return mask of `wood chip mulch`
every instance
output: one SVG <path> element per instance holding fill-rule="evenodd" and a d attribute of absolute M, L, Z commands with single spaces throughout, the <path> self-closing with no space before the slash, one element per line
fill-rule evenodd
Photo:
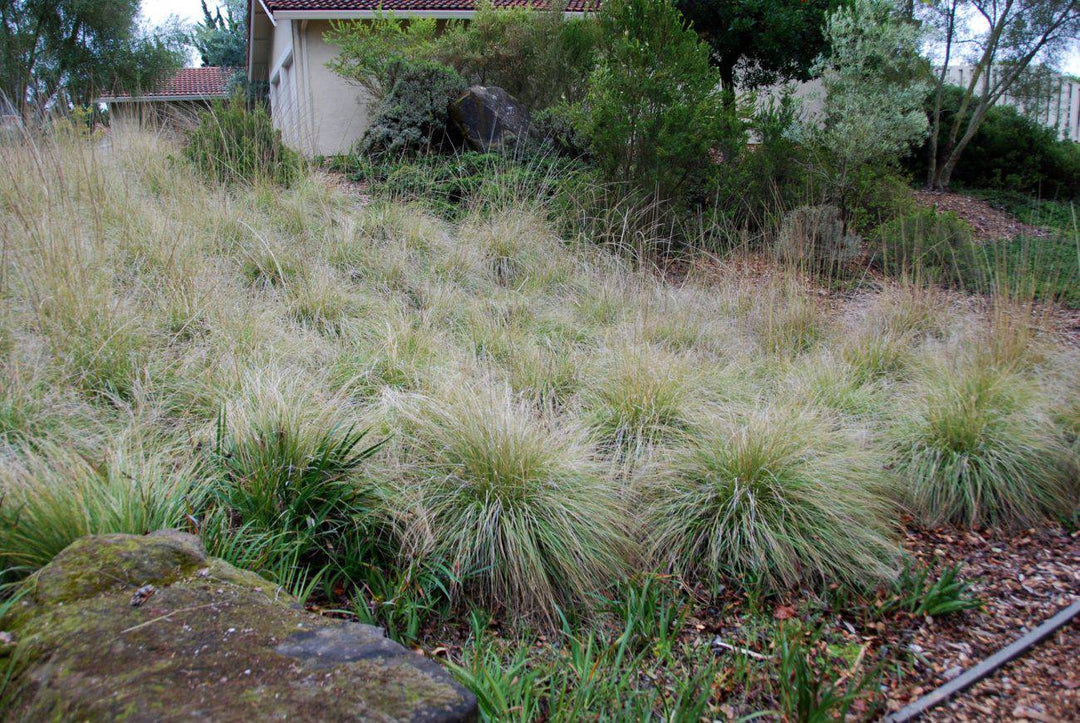
<path fill-rule="evenodd" d="M 944 212 L 952 212 L 971 225 L 976 241 L 994 241 L 1024 236 L 1040 238 L 1046 238 L 1050 235 L 1046 230 L 1025 224 L 1006 212 L 995 208 L 982 200 L 958 193 L 927 191 L 915 192 L 916 202 L 922 206 Z"/>
<path fill-rule="evenodd" d="M 912 620 L 909 627 L 891 624 L 882 636 L 911 655 L 912 667 L 901 676 L 891 672 L 886 678 L 887 708 L 894 712 L 978 663 L 1080 598 L 1080 532 L 1069 533 L 1059 528 L 1012 534 L 955 530 L 909 530 L 904 548 L 921 561 L 943 565 L 962 563 L 961 575 L 973 583 L 973 591 L 984 602 L 984 608 L 929 620 Z M 986 679 L 935 708 L 923 719 L 932 721 L 987 720 L 1080 721 L 1080 624 L 1077 620 Z"/>

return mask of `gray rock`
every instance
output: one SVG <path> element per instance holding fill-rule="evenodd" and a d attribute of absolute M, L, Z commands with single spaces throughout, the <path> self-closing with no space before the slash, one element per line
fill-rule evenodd
<path fill-rule="evenodd" d="M 528 109 L 500 87 L 492 86 L 473 86 L 461 97 L 451 103 L 449 109 L 449 116 L 452 124 L 462 134 L 469 146 L 476 150 L 485 151 L 502 148 L 527 138 L 531 122 Z"/>
<path fill-rule="evenodd" d="M 208 557 L 196 537 L 172 531 L 147 536 L 107 535 L 82 538 L 26 581 L 28 592 L 0 624 L 16 643 L 0 650 L 0 666 L 8 656 L 18 661 L 8 691 L 7 714 L 15 719 L 242 720 L 281 719 L 307 720 L 452 721 L 477 719 L 476 699 L 435 663 L 385 638 L 379 629 L 367 625 L 333 622 L 306 612 L 289 596 L 261 577 Z M 132 605 L 134 591 L 153 588 L 137 607 Z"/>

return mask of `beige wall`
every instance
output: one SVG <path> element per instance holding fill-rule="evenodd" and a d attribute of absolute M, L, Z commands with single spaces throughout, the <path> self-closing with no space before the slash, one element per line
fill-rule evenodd
<path fill-rule="evenodd" d="M 299 21 L 279 20 L 270 43 L 270 83 L 271 105 L 275 126 L 280 129 L 287 144 L 308 155 L 327 155 L 348 152 L 360 138 L 370 122 L 366 92 L 336 75 L 326 65 L 338 52 L 336 47 L 326 43 L 322 36 L 330 29 L 330 21 Z"/>

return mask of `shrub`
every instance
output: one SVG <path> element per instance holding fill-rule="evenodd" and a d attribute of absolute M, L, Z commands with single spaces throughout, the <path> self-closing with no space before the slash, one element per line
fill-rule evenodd
<path fill-rule="evenodd" d="M 589 191 L 595 183 L 595 176 L 583 162 L 551 155 L 542 155 L 520 159 L 501 154 L 467 151 L 446 156 L 430 154 L 408 159 L 375 161 L 361 158 L 349 176 L 354 180 L 368 182 L 388 197 L 424 201 L 449 220 L 457 220 L 475 206 L 492 206 L 502 208 L 512 202 L 541 202 L 562 229 L 573 224 L 591 198 Z"/>
<path fill-rule="evenodd" d="M 986 525 L 1020 526 L 1034 523 L 1066 507 L 1069 501 L 1062 445 L 1045 416 L 1038 390 L 1022 376 L 975 360 L 945 366 L 929 373 L 916 390 L 918 400 L 899 423 L 889 430 L 892 464 L 900 484 L 900 492 L 918 516 L 928 523 L 950 522 L 975 527 Z"/>
<path fill-rule="evenodd" d="M 827 152 L 826 164 L 821 165 L 847 219 L 859 173 L 867 166 L 886 167 L 897 164 L 913 144 L 925 139 L 928 123 L 921 106 L 926 90 L 925 61 L 919 56 L 920 28 L 901 18 L 889 0 L 856 0 L 840 6 L 828 17 L 824 31 L 829 51 L 819 59 L 812 72 L 820 78 L 825 92 L 822 127 L 811 126 L 811 135 Z"/>
<path fill-rule="evenodd" d="M 973 252 L 970 226 L 952 212 L 938 213 L 931 209 L 921 209 L 912 213 L 906 214 L 884 224 L 876 230 L 874 242 L 876 263 L 890 273 L 927 277 L 946 282 L 955 282 L 957 266 Z"/>
<path fill-rule="evenodd" d="M 436 20 L 429 18 L 398 19 L 393 12 L 379 12 L 369 21 L 331 22 L 331 30 L 323 36 L 327 43 L 338 46 L 340 50 L 328 64 L 329 68 L 342 77 L 363 86 L 376 104 L 380 102 L 392 91 L 397 70 L 410 60 L 430 60 L 437 28 Z"/>
<path fill-rule="evenodd" d="M 387 66 L 386 90 L 373 106 L 373 120 L 360 142 L 361 151 L 367 152 L 394 153 L 424 151 L 441 148 L 448 143 L 448 104 L 466 90 L 467 84 L 453 69 L 434 61 L 422 59 L 402 59 Z"/>
<path fill-rule="evenodd" d="M 891 578 L 894 553 L 885 522 L 886 514 L 872 484 L 876 473 L 875 457 L 838 434 L 827 421 L 804 411 L 768 409 L 708 418 L 697 436 L 649 472 L 641 490 L 646 503 L 646 527 L 653 556 L 679 572 L 715 586 L 722 576 L 757 584 L 772 591 L 806 582 L 825 586 L 835 583 L 861 588 Z"/>
<path fill-rule="evenodd" d="M 588 603 L 592 594 L 617 579 L 623 570 L 629 547 L 623 527 L 626 513 L 612 484 L 601 474 L 579 432 L 538 415 L 531 403 L 515 401 L 507 390 L 462 386 L 435 397 L 420 398 L 406 412 L 408 427 L 407 447 L 416 457 L 410 474 L 419 486 L 422 525 L 430 531 L 430 553 L 446 562 L 474 595 L 471 600 L 553 620 L 558 606 Z"/>
<path fill-rule="evenodd" d="M 1052 198 L 1080 198 L 1080 148 L 1074 143 L 1059 139 L 1055 130 L 1026 117 L 1013 106 L 999 104 L 990 108 L 964 153 L 952 176 L 952 180 L 958 185 L 973 188 L 1007 189 Z M 949 86 L 944 94 L 940 130 L 942 146 L 954 121 L 963 93 L 961 88 Z M 929 144 L 928 140 L 922 148 L 910 155 L 904 163 L 919 178 L 925 178 Z M 933 112 L 933 94 L 927 100 L 928 111 Z"/>
<path fill-rule="evenodd" d="M 601 39 L 598 65 L 590 77 L 588 94 L 584 102 L 583 132 L 591 139 L 591 147 L 597 164 L 613 179 L 632 181 L 645 191 L 666 199 L 685 198 L 713 166 L 710 151 L 721 139 L 723 124 L 717 71 L 710 64 L 709 46 L 692 30 L 684 27 L 682 16 L 670 0 L 612 0 L 603 4 L 600 14 Z"/>
<path fill-rule="evenodd" d="M 499 86 L 531 109 L 546 108 L 560 102 L 573 103 L 584 97 L 589 73 L 594 65 L 598 26 L 592 17 L 571 19 L 564 18 L 565 0 L 556 0 L 548 9 L 528 8 L 495 9 L 489 1 L 477 3 L 477 12 L 470 22 L 453 25 L 437 40 L 434 54 L 439 60 L 457 69 L 470 83 Z"/>
<path fill-rule="evenodd" d="M 235 96 L 227 102 L 216 102 L 210 110 L 200 113 L 198 125 L 189 132 L 185 154 L 198 170 L 214 181 L 224 183 L 255 183 L 261 181 L 270 181 L 287 186 L 297 179 L 303 170 L 299 156 L 285 146 L 268 113 L 260 104 L 250 109 L 241 97 Z"/>
<path fill-rule="evenodd" d="M 861 238 L 848 232 L 840 214 L 840 210 L 832 205 L 796 207 L 785 215 L 776 240 L 776 250 L 780 258 L 786 262 L 811 271 L 821 271 L 827 273 L 838 273 L 842 267 L 856 258 L 861 250 Z"/>

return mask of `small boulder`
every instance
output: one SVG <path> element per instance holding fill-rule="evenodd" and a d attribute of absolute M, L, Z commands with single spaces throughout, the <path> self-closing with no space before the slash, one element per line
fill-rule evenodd
<path fill-rule="evenodd" d="M 486 151 L 510 146 L 527 138 L 531 124 L 528 109 L 500 87 L 493 86 L 472 86 L 465 94 L 450 104 L 449 115 L 451 122 L 472 149 Z"/>
<path fill-rule="evenodd" d="M 0 666 L 10 656 L 15 674 L 7 689 L 6 714 L 14 719 L 158 720 L 167 719 L 256 720 L 262 719 L 459 721 L 477 719 L 476 699 L 437 664 L 387 639 L 377 627 L 331 621 L 307 612 L 277 586 L 207 555 L 196 537 L 172 530 L 147 536 L 103 535 L 79 539 L 25 582 L 27 592 L 0 623 L 15 645 L 0 648 Z"/>

